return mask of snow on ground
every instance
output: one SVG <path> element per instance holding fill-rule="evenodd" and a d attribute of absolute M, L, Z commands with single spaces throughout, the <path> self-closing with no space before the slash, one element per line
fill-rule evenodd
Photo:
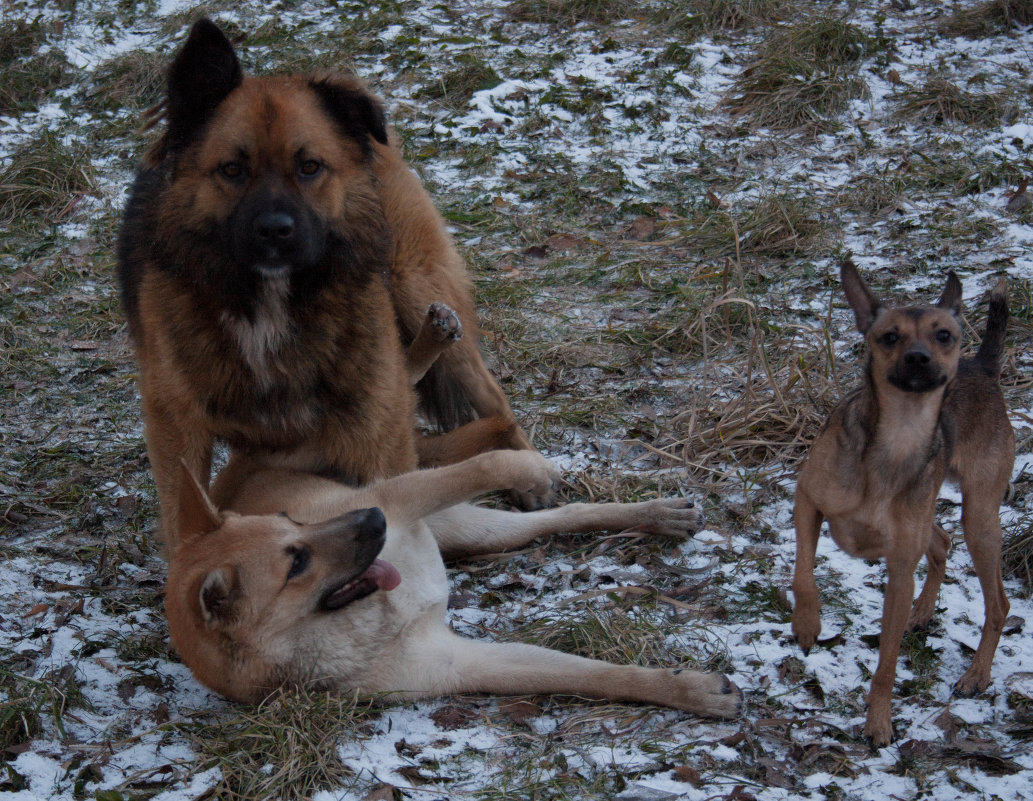
<path fill-rule="evenodd" d="M 340 757 L 358 776 L 357 789 L 322 792 L 318 799 L 361 798 L 378 782 L 389 783 L 413 798 L 470 797 L 511 778 L 506 768 L 546 741 L 563 744 L 531 767 L 542 777 L 572 772 L 586 778 L 609 774 L 628 776 L 621 798 L 732 798 L 738 785 L 757 798 L 1032 799 L 1033 753 L 1015 721 L 1015 698 L 1033 699 L 1033 603 L 1008 581 L 1012 617 L 998 650 L 990 690 L 970 700 L 951 697 L 951 684 L 964 672 L 981 631 L 982 596 L 961 538 L 957 492 L 945 488 L 942 518 L 954 540 L 937 620 L 924 646 L 941 662 L 930 690 L 894 699 L 895 743 L 872 754 L 856 737 L 878 651 L 862 638 L 878 634 L 884 576 L 881 566 L 849 558 L 824 537 L 819 546 L 819 582 L 845 589 L 823 611 L 823 645 L 805 658 L 793 642 L 787 617 L 765 610 L 704 623 L 680 618 L 668 623 L 671 651 L 704 648 L 723 655 L 731 675 L 751 699 L 744 721 L 706 722 L 668 711 L 553 703 L 541 707 L 516 734 L 495 700 L 470 701 L 478 715 L 447 731 L 432 719 L 442 700 L 392 707 L 340 744 Z M 853 103 L 850 127 L 806 140 L 764 131 L 729 138 L 718 104 L 740 72 L 745 38 L 702 37 L 687 44 L 691 65 L 669 69 L 662 87 L 640 66 L 663 50 L 664 42 L 597 48 L 599 36 L 588 22 L 566 31 L 508 23 L 509 38 L 489 52 L 501 82 L 477 92 L 459 112 L 434 106 L 421 95 L 465 49 L 485 53 L 480 41 L 463 40 L 471 15 L 502 18 L 503 2 L 449 7 L 402 4 L 401 20 L 381 30 L 382 52 L 353 54 L 359 72 L 382 82 L 393 117 L 415 114 L 411 145 L 450 143 L 445 156 L 419 162 L 422 173 L 440 194 L 481 192 L 530 214 L 539 200 L 524 197 L 511 175 L 556 158 L 578 172 L 602 164 L 620 177 L 617 201 L 647 205 L 667 203 L 672 175 L 695 176 L 716 158 L 742 158 L 748 174 L 721 197 L 729 205 L 749 203 L 781 186 L 828 194 L 897 166 L 901 151 L 922 152 L 929 129 L 892 117 L 899 89 L 875 69 L 866 74 L 871 96 Z M 139 656 L 139 646 L 166 638 L 162 615 L 137 600 L 161 587 L 160 563 L 152 557 L 122 564 L 109 594 L 89 591 L 100 572 L 86 537 L 59 524 L 45 531 L 3 533 L 20 555 L 5 560 L 0 571 L 0 649 L 8 670 L 54 686 L 73 686 L 79 694 L 6 764 L 12 800 L 155 797 L 164 801 L 198 798 L 218 784 L 218 770 L 191 771 L 198 757 L 174 726 L 201 711 L 232 714 L 234 708 L 201 688 L 173 657 Z M 938 143 L 956 145 L 959 155 L 1029 165 L 1033 128 L 1028 122 L 1031 40 L 1028 31 L 976 40 L 929 37 L 929 3 L 903 13 L 884 3 L 854 3 L 855 22 L 895 37 L 894 67 L 904 84 L 920 84 L 934 63 L 961 82 L 976 74 L 996 87 L 1024 87 L 1022 115 L 973 139 L 971 130 L 940 131 Z M 186 27 L 169 34 L 160 22 L 192 8 L 190 3 L 166 0 L 123 26 L 104 3 L 79 1 L 70 17 L 63 4 L 8 3 L 4 13 L 66 22 L 57 43 L 76 72 L 76 83 L 33 110 L 0 118 L 0 161 L 46 130 L 73 140 L 98 120 L 77 108 L 77 92 L 107 60 L 143 49 L 170 53 Z M 743 587 L 788 587 L 793 558 L 790 480 L 784 480 L 781 496 L 754 510 L 751 527 L 768 532 L 764 541 L 723 528 L 706 530 L 663 557 L 673 568 L 709 577 L 730 593 L 729 607 L 749 603 Z M 470 637 L 509 631 L 512 620 L 547 616 L 582 591 L 569 578 L 586 568 L 600 590 L 650 584 L 650 569 L 580 552 L 540 570 L 522 558 L 482 586 L 505 596 L 496 607 L 453 609 L 452 624 Z M 967 307 L 973 306 L 991 284 L 990 269 L 1006 272 L 1014 285 L 1033 279 L 1033 228 L 1004 212 L 1004 187 L 996 184 L 955 200 L 964 218 L 989 220 L 999 231 L 983 250 L 969 248 L 961 265 Z M 899 270 L 910 256 L 894 230 L 927 227 L 941 209 L 942 195 L 903 197 L 895 212 L 873 225 L 848 220 L 841 243 L 866 271 Z M 215 18 L 253 31 L 269 20 L 311 37 L 315 48 L 359 10 L 301 1 L 273 11 L 253 2 L 219 8 Z M 623 455 L 622 432 L 613 432 L 613 450 L 601 452 L 575 432 L 544 445 L 565 471 L 634 470 Z M 98 145 L 99 210 L 121 206 L 132 164 Z M 416 37 L 425 35 L 426 74 L 399 71 L 387 57 Z M 847 314 L 837 310 L 833 322 L 839 358 L 851 359 L 853 333 Z M 943 278 L 903 271 L 897 284 L 902 291 L 937 292 Z M 1013 423 L 1027 432 L 1014 476 L 1029 481 L 1029 407 L 1014 414 Z M 830 298 L 823 292 L 800 292 L 798 310 L 814 319 L 826 313 Z M 593 90 L 602 98 L 591 114 L 571 112 L 560 98 Z M 554 65 L 536 77 L 505 74 L 517 58 Z M 59 233 L 67 241 L 90 236 L 89 220 L 74 220 Z M 109 273 L 99 288 L 89 276 L 76 289 L 85 296 L 112 294 Z M 671 769 L 692 762 L 706 777 L 697 787 Z M 464 149 L 491 152 L 475 174 L 464 163 Z M 535 298 L 533 314 L 547 325 L 555 298 Z M 83 562 L 67 559 L 68 549 L 49 549 L 52 541 L 82 544 Z M 1002 511 L 1006 526 L 1028 518 L 1030 509 L 1012 505 Z M 96 487 L 97 502 L 115 503 L 122 485 Z M 478 576 L 459 568 L 455 581 L 481 590 Z M 545 123 L 530 136 L 518 123 L 534 114 Z M 414 775 L 440 765 L 435 782 L 416 784 Z M 902 659 L 897 687 L 917 677 Z M 46 442 L 46 419 L 25 435 Z M 140 443 L 138 419 L 121 433 Z M 792 765 L 816 763 L 791 782 Z M 667 381 L 692 381 L 672 368 Z M 0 471 L 0 492 L 15 480 Z M 857 129 L 873 144 L 859 149 Z M 752 773 L 741 769 L 748 750 Z"/>

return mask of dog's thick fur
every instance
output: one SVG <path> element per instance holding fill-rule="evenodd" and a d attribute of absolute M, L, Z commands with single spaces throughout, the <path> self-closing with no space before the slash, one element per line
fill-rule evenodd
<path fill-rule="evenodd" d="M 416 698 L 463 692 L 556 693 L 661 704 L 705 715 L 727 717 L 739 712 L 742 693 L 723 676 L 684 670 L 617 666 L 529 645 L 485 643 L 456 636 L 444 620 L 449 591 L 441 551 L 452 554 L 484 553 L 523 545 L 535 537 L 561 531 L 625 529 L 684 536 L 695 530 L 701 518 L 691 504 L 679 498 L 630 504 L 573 504 L 545 511 L 514 513 L 473 506 L 465 502 L 486 491 L 509 488 L 538 494 L 552 485 L 553 467 L 538 454 L 527 451 L 493 451 L 447 467 L 412 472 L 357 489 L 313 475 L 281 471 L 255 472 L 230 492 L 232 511 L 219 512 L 184 469 L 178 517 L 180 529 L 171 559 L 165 598 L 171 636 L 183 659 L 200 681 L 230 698 L 254 702 L 282 684 L 311 684 L 396 698 Z M 212 492 L 227 494 L 219 478 Z"/>
<path fill-rule="evenodd" d="M 212 22 L 200 20 L 170 67 L 164 112 L 167 128 L 149 151 L 132 188 L 118 247 L 121 290 L 137 355 L 148 451 L 161 503 L 163 532 L 174 532 L 181 457 L 207 486 L 213 442 L 220 437 L 255 463 L 311 471 L 361 483 L 457 457 L 412 437 L 416 398 L 409 381 L 403 349 L 413 343 L 431 300 L 448 304 L 466 325 L 466 335 L 436 360 L 416 388 L 428 416 L 446 430 L 478 417 L 493 446 L 531 448 L 478 352 L 471 282 L 436 209 L 403 158 L 378 100 L 356 79 L 332 77 L 244 77 L 230 42 Z"/>
<path fill-rule="evenodd" d="M 902 635 L 909 628 L 925 626 L 933 615 L 950 544 L 949 536 L 934 522 L 938 489 L 948 476 L 961 483 L 964 536 L 984 594 L 985 618 L 981 639 L 970 667 L 957 683 L 955 691 L 965 695 L 983 691 L 990 682 L 991 665 L 1008 612 L 1000 565 L 1002 535 L 998 509 L 1006 493 L 1014 458 L 1014 438 L 998 380 L 1008 313 L 1004 281 L 991 292 L 987 330 L 974 358 L 960 358 L 961 284 L 952 272 L 937 306 L 886 307 L 873 295 L 849 261 L 842 266 L 842 284 L 868 348 L 864 383 L 836 407 L 800 472 L 795 503 L 796 550 L 793 632 L 806 653 L 814 644 L 821 630 L 819 596 L 813 573 L 817 539 L 824 518 L 836 543 L 854 557 L 886 560 L 888 575 L 877 668 L 872 681 L 865 732 L 878 747 L 892 740 L 891 696 Z M 929 567 L 923 590 L 913 604 L 915 568 L 924 553 Z"/>

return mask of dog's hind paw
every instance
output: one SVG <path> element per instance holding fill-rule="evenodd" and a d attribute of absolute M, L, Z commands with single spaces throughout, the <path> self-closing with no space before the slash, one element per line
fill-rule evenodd
<path fill-rule="evenodd" d="M 721 673 L 703 673 L 698 671 L 674 669 L 671 674 L 680 686 L 679 698 L 669 700 L 671 705 L 708 717 L 733 718 L 741 715 L 744 705 L 744 696 L 739 687 Z"/>
<path fill-rule="evenodd" d="M 704 516 L 691 499 L 679 498 L 666 498 L 641 503 L 643 522 L 633 527 L 633 531 L 664 536 L 687 538 L 693 536 L 703 524 Z"/>

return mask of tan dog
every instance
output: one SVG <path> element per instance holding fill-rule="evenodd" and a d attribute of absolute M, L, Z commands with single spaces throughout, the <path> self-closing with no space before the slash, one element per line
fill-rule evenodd
<path fill-rule="evenodd" d="M 496 447 L 531 448 L 480 355 L 471 281 L 438 212 L 403 157 L 379 100 L 354 78 L 327 76 L 245 76 L 230 42 L 212 21 L 199 20 L 171 64 L 163 113 L 165 129 L 149 151 L 132 187 L 119 240 L 119 281 L 138 362 L 148 454 L 158 491 L 164 534 L 174 533 L 180 458 L 207 487 L 215 439 L 260 464 L 315 472 L 359 484 L 454 458 L 463 449 L 439 450 L 436 442 L 411 437 L 418 396 L 427 417 L 445 431 L 482 418 L 479 431 L 493 435 Z M 414 344 L 431 300 L 448 304 L 466 324 L 466 335 L 428 366 L 413 392 L 403 351 Z M 527 507 L 545 499 L 522 498 Z"/>
<path fill-rule="evenodd" d="M 821 629 L 819 596 L 813 572 L 821 520 L 828 519 L 831 536 L 846 553 L 865 559 L 885 558 L 888 572 L 877 670 L 872 679 L 865 732 L 878 747 L 892 740 L 891 697 L 901 640 L 906 629 L 926 625 L 934 612 L 951 540 L 934 519 L 938 491 L 947 476 L 958 480 L 963 494 L 963 532 L 984 594 L 985 618 L 981 639 L 970 668 L 958 681 L 955 691 L 967 695 L 985 690 L 990 681 L 991 664 L 1009 608 L 1004 592 L 1000 563 L 1002 535 L 998 511 L 1007 489 L 1014 458 L 1014 439 L 998 380 L 1008 313 L 1004 281 L 991 292 L 987 330 L 974 359 L 959 359 L 961 284 L 952 272 L 937 306 L 884 307 L 865 285 L 852 263 L 843 264 L 841 279 L 860 332 L 866 335 L 868 354 L 864 383 L 836 407 L 800 472 L 795 504 L 796 549 L 793 630 L 805 654 L 814 644 Z M 929 567 L 925 585 L 912 606 L 915 568 L 924 553 Z"/>
<path fill-rule="evenodd" d="M 165 600 L 172 638 L 183 659 L 200 681 L 229 698 L 255 702 L 281 684 L 309 684 L 398 698 L 418 698 L 454 693 L 559 693 L 662 704 L 703 715 L 730 717 L 741 709 L 741 692 L 722 675 L 685 670 L 618 666 L 529 645 L 485 643 L 456 636 L 444 621 L 449 589 L 441 553 L 474 554 L 521 546 L 536 537 L 561 531 L 634 530 L 685 537 L 697 528 L 701 515 L 683 498 L 628 504 L 574 504 L 539 512 L 517 513 L 472 506 L 465 501 L 491 490 L 514 489 L 538 494 L 551 485 L 555 471 L 546 459 L 530 451 L 493 451 L 448 467 L 416 471 L 358 489 L 307 474 L 271 470 L 251 475 L 233 491 L 232 510 L 220 514 L 184 469 L 178 515 L 180 530 L 171 560 Z M 220 478 L 213 489 L 224 493 Z"/>

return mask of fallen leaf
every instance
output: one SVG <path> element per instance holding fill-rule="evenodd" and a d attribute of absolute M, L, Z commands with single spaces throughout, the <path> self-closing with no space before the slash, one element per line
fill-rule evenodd
<path fill-rule="evenodd" d="M 550 237 L 546 242 L 546 247 L 551 250 L 558 251 L 565 251 L 573 249 L 578 246 L 583 245 L 583 241 L 569 234 L 558 234 Z"/>
<path fill-rule="evenodd" d="M 429 715 L 438 728 L 450 730 L 469 727 L 470 723 L 479 717 L 476 712 L 468 708 L 452 704 L 441 706 Z"/>
<path fill-rule="evenodd" d="M 899 73 L 896 69 L 890 69 L 887 73 L 886 77 L 888 81 L 892 84 L 897 85 L 904 83 L 903 82 Z"/>
<path fill-rule="evenodd" d="M 523 254 L 529 258 L 539 260 L 546 258 L 547 250 L 544 246 L 531 246 L 525 250 Z"/>
<path fill-rule="evenodd" d="M 98 349 L 98 342 L 88 340 L 74 340 L 69 343 L 70 349 L 74 351 L 90 351 Z"/>
<path fill-rule="evenodd" d="M 363 801 L 394 801 L 395 797 L 395 789 L 392 785 L 382 784 L 372 790 L 365 796 L 363 797 Z"/>
<path fill-rule="evenodd" d="M 654 218 L 643 216 L 638 216 L 631 224 L 626 233 L 626 237 L 632 239 L 639 241 L 643 241 L 654 235 L 656 228 L 656 222 Z"/>
<path fill-rule="evenodd" d="M 703 783 L 699 771 L 694 768 L 687 766 L 680 766 L 673 770 L 672 778 L 676 781 L 688 783 L 698 788 Z"/>
<path fill-rule="evenodd" d="M 525 724 L 541 715 L 541 709 L 539 705 L 533 702 L 525 700 L 516 700 L 512 701 L 499 703 L 499 711 L 515 723 L 520 724 Z"/>

